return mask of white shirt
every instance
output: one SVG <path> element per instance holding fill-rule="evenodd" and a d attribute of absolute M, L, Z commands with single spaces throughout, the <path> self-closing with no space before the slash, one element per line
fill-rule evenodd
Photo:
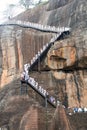
<path fill-rule="evenodd" d="M 26 72 L 25 74 L 25 80 L 28 80 L 29 78 L 29 76 Z"/>

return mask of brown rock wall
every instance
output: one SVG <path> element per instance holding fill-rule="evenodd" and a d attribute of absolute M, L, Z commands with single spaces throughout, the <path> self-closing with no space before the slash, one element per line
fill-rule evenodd
<path fill-rule="evenodd" d="M 51 49 L 48 54 L 47 62 L 48 62 L 50 68 L 55 69 L 62 69 L 72 67 L 76 68 L 74 67 L 77 67 L 86 68 L 87 64 L 86 62 L 87 60 L 87 54 L 86 52 L 87 48 L 86 33 L 85 36 L 81 35 L 80 37 L 78 33 L 77 39 L 76 37 L 73 37 L 70 39 L 65 40 L 57 42 L 55 44 Z"/>
<path fill-rule="evenodd" d="M 1 52 L 0 58 L 2 62 L 0 64 L 1 71 L 0 78 L 1 80 L 0 87 L 2 87 L 12 81 L 17 77 L 19 77 L 20 72 L 24 71 L 23 70 L 23 65 L 26 63 L 30 63 L 31 60 L 43 46 L 43 45 L 47 43 L 52 36 L 51 34 L 40 33 L 32 32 L 28 29 L 25 30 L 21 28 L 17 28 L 8 26 L 3 28 L 6 29 L 2 31 L 1 37 L 0 50 L 0 54 Z"/>
<path fill-rule="evenodd" d="M 50 71 L 48 72 L 41 72 L 41 74 L 37 72 L 31 73 L 31 76 L 35 78 L 39 83 L 41 85 L 49 91 L 53 95 L 57 97 L 66 107 L 68 106 L 72 107 L 77 106 L 87 107 L 87 95 L 86 97 L 87 89 L 86 85 L 87 83 L 87 10 L 87 0 L 75 0 L 71 1 L 61 0 L 57 5 L 53 0 L 52 3 L 45 6 L 39 6 L 32 10 L 27 11 L 15 18 L 15 19 L 19 19 L 37 23 L 52 25 L 57 26 L 70 26 L 72 30 L 72 35 L 67 39 L 62 40 L 55 43 L 50 50 L 47 57 L 44 62 Z M 31 29 L 24 29 L 20 27 L 10 26 L 5 27 L 0 27 L 0 33 L 1 31 L 0 38 L 0 88 L 4 86 L 13 81 L 19 77 L 20 73 L 23 69 L 23 64 L 28 63 L 41 47 L 51 38 L 52 34 L 38 32 Z M 13 89 L 17 89 L 14 86 L 20 87 L 20 83 L 18 84 L 11 84 L 12 91 L 9 94 L 9 89 L 7 86 L 3 90 L 3 92 L 0 91 L 0 126 L 1 126 L 7 123 L 13 123 L 12 128 L 13 130 L 19 127 L 20 121 L 24 121 L 22 117 L 26 112 L 26 121 L 24 126 L 26 130 L 27 130 L 30 125 L 28 127 L 28 123 L 29 107 L 28 102 L 20 98 L 14 98 L 8 105 L 7 98 L 9 96 L 8 102 L 13 95 L 14 94 Z M 31 90 L 29 94 L 36 102 L 36 98 L 40 104 L 44 106 L 42 101 L 40 97 L 35 94 Z M 63 130 L 62 126 L 64 126 L 68 129 L 65 124 L 65 121 L 63 121 L 64 114 L 61 115 L 61 111 L 59 111 L 59 121 L 61 129 Z M 56 127 L 53 129 L 59 128 L 58 124 L 56 122 Z M 37 111 L 33 111 L 36 113 L 36 123 L 37 121 Z M 21 100 L 21 104 L 14 101 L 18 101 Z M 20 91 L 17 87 L 18 96 Z M 52 9 L 50 6 L 54 2 Z M 32 113 L 30 119 L 33 119 Z M 32 101 L 30 105 L 34 102 Z M 21 113 L 17 114 L 21 111 Z M 77 128 L 78 130 L 81 128 Z M 56 7 L 56 9 L 53 8 Z M 21 126 L 20 127 L 22 130 Z M 43 128 L 44 130 L 44 125 Z"/>
<path fill-rule="evenodd" d="M 69 120 L 66 114 L 66 110 L 62 107 L 64 106 L 58 106 L 55 112 L 55 115 L 51 124 L 50 130 L 72 130 L 70 124 Z"/>
<path fill-rule="evenodd" d="M 46 124 L 45 109 L 43 108 L 38 107 L 40 106 L 32 106 L 30 110 L 28 110 L 30 111 L 26 113 L 22 119 L 20 125 L 20 130 L 23 130 L 21 129 L 26 130 L 30 130 L 28 129 L 35 130 L 42 130 L 40 129 L 45 130 L 46 128 Z"/>
<path fill-rule="evenodd" d="M 87 47 L 86 38 L 86 32 L 83 37 L 82 32 L 79 37 L 79 35 L 78 35 L 69 39 L 63 40 L 55 43 L 53 47 L 52 47 L 48 53 L 47 62 L 48 67 L 53 70 L 53 76 L 58 80 L 63 80 L 64 78 L 66 88 L 63 91 L 63 93 L 66 93 L 68 98 L 68 104 L 70 107 L 79 106 L 87 106 L 86 100 L 86 93 L 85 95 L 86 89 L 86 82 L 87 74 L 86 76 L 87 66 L 87 56 L 86 51 Z"/>

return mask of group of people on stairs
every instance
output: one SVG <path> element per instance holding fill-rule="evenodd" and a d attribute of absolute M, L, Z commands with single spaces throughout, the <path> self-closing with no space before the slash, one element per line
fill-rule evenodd
<path fill-rule="evenodd" d="M 39 87 L 38 82 L 35 81 L 34 78 L 30 77 L 28 71 L 29 64 L 25 64 L 24 66 L 24 70 L 22 74 L 21 75 L 21 83 L 25 82 L 26 83 L 31 83 L 29 84 L 33 85 L 33 87 L 39 91 L 41 93 L 42 93 L 43 96 L 48 98 L 50 101 L 52 103 L 58 106 L 62 103 L 58 100 L 56 102 L 56 99 L 52 96 L 50 96 L 48 92 L 44 89 L 43 90 L 42 86 L 40 86 Z M 87 112 L 87 108 L 86 107 L 80 108 L 82 107 L 77 108 L 79 107 L 74 107 L 72 108 L 68 107 L 67 111 L 68 109 L 68 114 L 71 115 L 75 113 L 78 113 Z"/>
<path fill-rule="evenodd" d="M 38 52 L 39 53 L 34 56 L 36 57 L 33 57 L 33 60 L 32 58 L 30 64 L 25 64 L 24 67 L 24 71 L 21 75 L 21 83 L 26 83 L 24 82 L 31 84 L 31 86 L 32 86 L 36 89 L 45 97 L 50 94 L 47 94 L 48 92 L 40 86 L 38 84 L 34 79 L 35 78 L 31 78 L 28 73 L 28 70 L 31 69 L 33 62 L 34 64 L 37 59 L 38 61 L 38 59 L 45 50 L 61 35 L 61 33 L 60 33 L 56 35 L 52 38 L 51 38 L 50 42 L 43 46 L 43 48 Z M 57 104 L 57 102 L 53 96 L 48 96 L 48 97 L 51 103 L 52 102 L 53 104 Z"/>
<path fill-rule="evenodd" d="M 21 84 L 24 83 L 28 83 L 32 85 L 35 89 L 45 97 L 47 97 L 49 101 L 55 105 L 56 105 L 57 101 L 56 100 L 53 96 L 50 96 L 48 92 L 43 88 L 41 88 L 43 87 L 38 85 L 38 82 L 35 81 L 34 78 L 30 77 L 28 71 L 29 64 L 25 64 L 24 66 L 24 70 L 21 75 Z"/>
<path fill-rule="evenodd" d="M 38 50 L 38 53 L 32 58 L 30 64 L 31 62 L 31 65 L 39 58 L 42 53 L 46 50 L 49 45 L 49 43 L 45 44 L 47 45 L 44 45 L 42 49 L 41 48 L 39 52 Z"/>
<path fill-rule="evenodd" d="M 87 107 L 68 107 L 67 110 L 68 114 L 70 115 L 78 113 L 87 113 Z"/>

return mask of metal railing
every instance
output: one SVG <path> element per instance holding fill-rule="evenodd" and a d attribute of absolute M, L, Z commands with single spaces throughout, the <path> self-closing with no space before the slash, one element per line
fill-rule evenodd
<path fill-rule="evenodd" d="M 47 32 L 59 33 L 62 32 L 70 31 L 70 28 L 68 27 L 58 27 L 46 25 L 43 25 L 35 23 L 29 22 L 18 20 L 13 20 L 0 24 L 0 26 L 6 26 L 11 25 L 9 26 L 15 25 L 20 26 L 26 28 L 32 28 L 33 29 L 42 31 Z"/>

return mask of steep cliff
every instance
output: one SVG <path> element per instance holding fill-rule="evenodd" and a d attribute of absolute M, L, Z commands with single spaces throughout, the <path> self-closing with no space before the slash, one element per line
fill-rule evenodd
<path fill-rule="evenodd" d="M 4 27 L 0 36 L 1 41 L 0 48 L 1 57 L 0 68 L 0 87 L 2 87 L 7 84 L 16 79 L 20 76 L 20 73 L 21 71 L 22 73 L 24 64 L 30 62 L 30 61 L 36 53 L 40 50 L 41 46 L 42 46 L 47 43 L 50 39 L 51 38 L 51 34 L 47 34 L 39 32 L 37 32 L 37 35 L 35 31 L 30 31 L 29 29 L 17 28 L 13 26 L 14 27 L 6 26 L 8 27 Z"/>
<path fill-rule="evenodd" d="M 86 97 L 87 90 L 86 86 L 87 80 L 87 52 L 86 54 L 87 46 L 87 4 L 86 0 L 51 0 L 45 5 L 40 5 L 30 10 L 30 9 L 26 11 L 13 19 L 18 20 L 40 23 L 46 25 L 63 27 L 67 26 L 71 27 L 71 34 L 63 39 L 54 43 L 54 44 L 49 51 L 45 59 L 41 63 L 41 64 L 36 67 L 40 70 L 40 73 L 35 71 L 31 74 L 39 83 L 41 85 L 49 91 L 53 95 L 57 98 L 66 106 L 73 107 L 78 106 L 87 107 L 87 101 L 86 103 L 87 95 Z M 1 97 L 0 98 L 0 109 L 2 117 L 4 118 L 2 122 L 0 120 L 0 126 L 13 121 L 14 122 L 12 128 L 14 130 L 15 123 L 18 127 L 18 129 L 23 116 L 27 112 L 31 108 L 25 105 L 24 110 L 21 114 L 17 120 L 17 114 L 14 120 L 15 111 L 19 108 L 18 112 L 23 111 L 18 107 L 20 106 L 22 107 L 21 101 L 23 100 L 22 97 L 16 97 L 20 92 L 20 88 L 19 90 L 20 85 L 19 80 L 20 74 L 23 70 L 23 65 L 29 62 L 42 46 L 48 42 L 54 34 L 50 33 L 42 32 L 31 29 L 14 26 L 5 26 L 0 28 L 0 83 L 0 88 L 2 88 L 0 92 Z M 8 110 L 9 102 L 9 98 L 14 98 L 13 103 L 15 100 L 20 101 L 15 105 L 19 106 L 13 109 L 13 118 L 11 114 L 7 119 L 8 113 L 12 114 L 10 107 Z M 42 106 L 44 103 L 37 94 L 36 94 L 30 89 L 29 98 L 33 97 L 35 101 L 39 101 Z M 24 99 L 27 105 L 28 97 Z M 78 124 L 78 130 L 81 128 Z M 85 125 L 81 127 L 85 129 Z M 16 86 L 18 88 L 15 90 Z M 30 103 L 31 106 L 31 100 Z M 10 90 L 9 88 L 10 85 Z M 18 120 L 18 125 L 17 123 Z"/>

